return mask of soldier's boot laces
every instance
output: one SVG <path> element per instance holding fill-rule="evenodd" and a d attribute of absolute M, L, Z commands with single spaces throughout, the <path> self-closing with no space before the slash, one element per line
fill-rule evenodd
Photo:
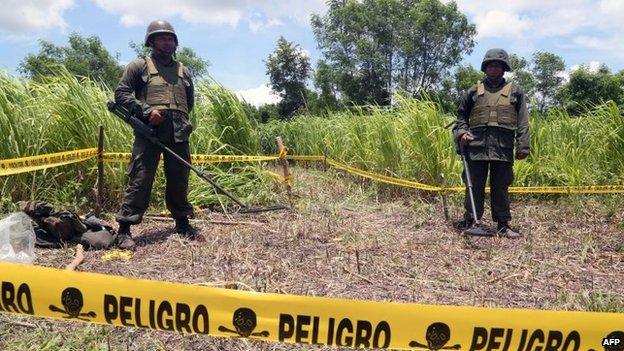
<path fill-rule="evenodd" d="M 183 218 L 176 219 L 175 231 L 182 236 L 192 240 L 196 239 L 198 235 L 198 231 L 190 224 L 188 218 L 185 217 Z"/>
<path fill-rule="evenodd" d="M 507 222 L 499 222 L 498 227 L 497 234 L 502 237 L 504 237 L 512 239 L 517 239 L 522 237 L 523 236 L 519 231 L 515 230 L 514 230 L 509 226 Z"/>
<path fill-rule="evenodd" d="M 118 232 L 117 239 L 116 238 L 118 248 L 124 250 L 134 250 L 136 246 L 135 242 L 132 238 L 129 225 L 124 223 L 120 223 Z"/>

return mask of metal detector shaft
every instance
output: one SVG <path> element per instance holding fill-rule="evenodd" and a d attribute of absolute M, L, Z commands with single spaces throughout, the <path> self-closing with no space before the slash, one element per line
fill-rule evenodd
<path fill-rule="evenodd" d="M 196 173 L 201 178 L 210 183 L 213 187 L 236 203 L 244 209 L 248 210 L 243 212 L 260 212 L 261 208 L 254 211 L 231 194 L 219 185 L 203 172 L 193 166 L 161 142 L 155 137 L 151 128 L 134 116 L 124 107 L 112 101 L 108 102 L 108 109 L 133 127 L 135 131 L 177 159 Z"/>
<path fill-rule="evenodd" d="M 461 156 L 463 161 L 466 178 L 466 183 L 468 187 L 469 195 L 471 206 L 473 218 L 478 226 L 480 225 L 480 221 L 478 218 L 475 205 L 471 177 L 468 164 L 465 150 L 465 146 L 460 143 L 460 148 Z"/>

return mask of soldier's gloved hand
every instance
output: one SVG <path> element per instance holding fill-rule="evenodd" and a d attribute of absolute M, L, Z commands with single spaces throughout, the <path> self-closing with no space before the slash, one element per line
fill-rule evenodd
<path fill-rule="evenodd" d="M 529 153 L 523 151 L 519 151 L 515 153 L 515 158 L 518 160 L 522 160 L 528 157 Z"/>
<path fill-rule="evenodd" d="M 474 140 L 474 136 L 469 132 L 467 132 L 463 134 L 462 135 L 460 138 L 460 143 L 465 146 L 472 140 Z"/>
<path fill-rule="evenodd" d="M 161 124 L 165 121 L 165 119 L 161 114 L 159 110 L 155 109 L 150 113 L 149 117 L 149 121 L 150 125 L 155 126 L 157 126 Z"/>

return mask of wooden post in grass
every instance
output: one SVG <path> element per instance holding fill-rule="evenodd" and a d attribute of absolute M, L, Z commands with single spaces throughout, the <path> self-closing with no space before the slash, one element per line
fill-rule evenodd
<path fill-rule="evenodd" d="M 278 151 L 279 156 L 280 154 L 280 162 L 282 166 L 283 174 L 285 180 L 285 184 L 289 201 L 289 204 L 291 208 L 293 207 L 292 196 L 290 181 L 290 175 L 288 166 L 288 162 L 285 157 L 285 153 L 286 151 L 282 140 L 279 135 L 276 140 Z"/>
<path fill-rule="evenodd" d="M 326 145 L 324 145 L 323 150 L 323 171 L 327 171 L 328 167 L 327 158 L 328 149 Z"/>
<path fill-rule="evenodd" d="M 442 189 L 441 193 L 443 205 L 444 215 L 446 221 L 449 221 L 450 219 L 449 213 L 448 206 L 447 194 L 445 188 L 445 177 L 443 173 L 442 172 L 439 176 L 439 182 L 440 186 Z"/>
<path fill-rule="evenodd" d="M 102 206 L 102 196 L 104 179 L 103 156 L 104 129 L 104 128 L 101 124 L 99 127 L 98 146 L 97 163 L 98 167 L 97 174 L 97 182 L 96 199 L 96 203 L 94 213 L 96 217 L 100 217 Z"/>

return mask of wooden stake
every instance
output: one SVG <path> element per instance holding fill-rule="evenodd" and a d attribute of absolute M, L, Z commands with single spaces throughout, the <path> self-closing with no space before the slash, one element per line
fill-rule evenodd
<path fill-rule="evenodd" d="M 99 127 L 98 146 L 97 164 L 98 164 L 97 180 L 96 201 L 94 213 L 96 217 L 100 217 L 102 206 L 102 197 L 104 178 L 103 157 L 104 127 L 100 125 Z"/>
<path fill-rule="evenodd" d="M 285 184 L 289 201 L 290 207 L 293 208 L 292 193 L 291 186 L 289 181 L 290 177 L 290 174 L 288 166 L 288 161 L 284 158 L 280 158 L 280 162 L 282 166 L 283 174 L 284 178 L 288 179 L 287 180 Z M 278 151 L 280 155 L 284 152 L 284 145 L 282 139 L 278 136 L 276 140 Z"/>
<path fill-rule="evenodd" d="M 439 180 L 440 186 L 442 189 L 441 193 L 443 205 L 444 215 L 446 221 L 449 221 L 450 219 L 449 213 L 448 204 L 447 194 L 445 190 L 445 177 L 443 173 L 442 172 L 439 176 Z"/>

